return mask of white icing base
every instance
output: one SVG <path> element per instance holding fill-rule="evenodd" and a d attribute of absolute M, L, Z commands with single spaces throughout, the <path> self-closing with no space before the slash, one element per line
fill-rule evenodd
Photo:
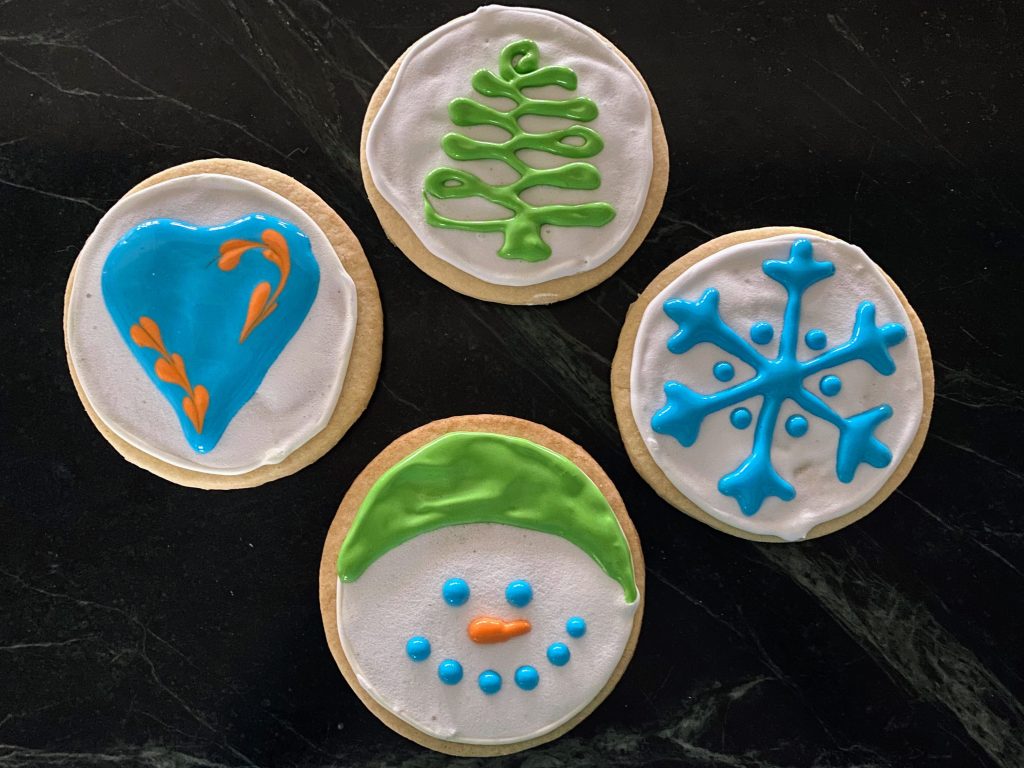
<path fill-rule="evenodd" d="M 496 524 L 473 524 L 448 527 L 423 534 L 385 553 L 354 582 L 338 582 L 338 629 L 344 652 L 361 685 L 377 702 L 423 733 L 448 741 L 470 744 L 509 744 L 544 735 L 575 716 L 601 692 L 621 659 L 632 630 L 633 618 L 639 601 L 627 605 L 621 586 L 604 573 L 586 553 L 560 536 Z M 498 644 L 480 645 L 467 638 L 467 623 L 480 615 L 527 619 L 533 625 L 530 633 Z M 440 592 L 444 581 L 455 576 L 467 580 L 471 594 L 467 604 L 455 608 L 445 603 Z M 533 600 L 524 608 L 512 608 L 504 598 L 507 584 L 523 578 L 533 587 Z M 448 658 L 461 662 L 465 677 L 455 686 L 444 685 L 437 676 L 438 663 Z M 406 655 L 405 642 L 416 634 L 430 639 L 431 657 L 416 663 Z M 527 663 L 538 670 L 540 682 L 533 691 L 523 691 L 514 682 L 514 670 Z M 478 674 L 490 668 L 502 675 L 502 689 L 493 695 L 484 694 L 477 683 Z M 570 662 L 558 668 L 547 661 L 546 650 L 553 642 L 564 642 L 571 650 Z M 588 629 L 582 638 L 570 638 L 564 626 L 572 616 L 584 617 Z"/>
<path fill-rule="evenodd" d="M 371 125 L 366 144 L 366 159 L 375 187 L 403 218 L 431 253 L 470 274 L 493 284 L 513 286 L 532 285 L 594 269 L 618 252 L 635 228 L 646 201 L 653 167 L 652 116 L 645 85 L 612 48 L 591 29 L 565 16 L 545 10 L 488 6 L 441 26 L 414 44 L 405 54 L 390 91 Z M 482 68 L 497 73 L 499 54 L 508 43 L 526 38 L 538 43 L 542 65 L 569 66 L 578 76 L 578 89 L 573 93 L 554 85 L 530 90 L 531 97 L 557 99 L 584 95 L 598 104 L 599 116 L 585 125 L 597 131 L 606 143 L 598 155 L 584 160 L 598 167 L 603 182 L 597 190 L 557 190 L 549 187 L 530 189 L 523 197 L 533 204 L 608 202 L 616 209 L 616 217 L 603 227 L 543 227 L 543 237 L 553 250 L 548 260 L 532 263 L 498 257 L 502 233 L 478 233 L 433 227 L 425 221 L 423 193 L 424 178 L 436 167 L 462 168 L 493 184 L 513 182 L 518 176 L 501 161 L 455 161 L 441 150 L 441 137 L 455 131 L 479 140 L 505 141 L 509 134 L 491 126 L 464 128 L 451 124 L 447 107 L 455 97 L 466 97 L 506 110 L 510 101 L 480 96 L 469 83 L 474 73 Z M 439 214 L 462 220 L 505 218 L 511 213 L 479 198 L 433 202 Z M 534 167 L 556 167 L 570 160 L 538 151 L 523 151 L 519 156 Z M 571 125 L 571 121 L 527 116 L 520 123 L 530 131 L 546 131 Z"/>
<path fill-rule="evenodd" d="M 212 474 L 235 475 L 280 462 L 325 427 L 335 409 L 348 366 L 357 315 L 355 286 L 324 233 L 302 209 L 268 189 L 237 177 L 215 174 L 198 174 L 166 181 L 122 198 L 104 215 L 78 257 L 68 310 L 66 334 L 69 351 L 80 385 L 95 413 L 115 434 L 143 452 L 177 467 Z M 251 213 L 265 213 L 294 223 L 309 237 L 320 271 L 319 290 L 304 322 L 275 361 L 252 398 L 237 412 L 215 448 L 206 454 L 196 453 L 186 441 L 173 407 L 155 387 L 119 333 L 107 309 L 101 289 L 102 268 L 111 249 L 122 235 L 149 218 L 172 218 L 203 226 L 226 223 Z"/>
<path fill-rule="evenodd" d="M 639 326 L 634 347 L 630 385 L 633 418 L 655 462 L 677 489 L 712 516 L 740 530 L 792 540 L 802 539 L 815 526 L 857 509 L 878 491 L 900 463 L 915 436 L 921 421 L 923 402 L 921 370 L 913 327 L 902 305 L 883 274 L 861 249 L 842 241 L 802 235 L 785 235 L 731 246 L 689 268 L 648 304 Z M 696 442 L 687 449 L 671 436 L 653 432 L 650 418 L 667 403 L 663 388 L 667 380 L 679 381 L 699 393 L 713 393 L 752 377 L 753 369 L 709 343 L 699 344 L 683 355 L 671 354 L 665 344 L 679 326 L 664 313 L 663 305 L 668 298 L 697 299 L 711 286 L 720 291 L 720 313 L 724 322 L 749 341 L 749 328 L 757 321 L 768 321 L 776 331 L 770 344 L 753 347 L 769 358 L 776 355 L 786 297 L 785 289 L 761 270 L 764 259 L 787 260 L 791 243 L 800 238 L 812 240 L 815 259 L 833 261 L 836 275 L 811 286 L 804 295 L 798 355 L 802 361 L 818 355 L 802 341 L 807 330 L 820 327 L 828 335 L 827 349 L 849 340 L 858 304 L 866 299 L 876 303 L 878 326 L 897 321 L 907 330 L 907 339 L 888 350 L 897 366 L 892 376 L 880 375 L 864 361 L 855 361 L 806 379 L 805 387 L 819 396 L 818 381 L 826 374 L 839 375 L 843 386 L 838 396 L 821 398 L 845 418 L 886 402 L 895 412 L 874 433 L 894 454 L 890 465 L 880 470 L 861 463 L 851 484 L 840 483 L 835 472 L 838 433 L 835 427 L 807 414 L 810 430 L 799 439 L 788 436 L 783 425 L 790 414 L 805 413 L 789 400 L 783 405 L 774 436 L 771 458 L 778 473 L 795 487 L 797 497 L 788 503 L 770 496 L 754 516 L 743 516 L 735 499 L 718 492 L 718 479 L 735 469 L 750 453 L 761 397 L 755 397 L 706 417 Z M 730 412 L 741 405 L 751 411 L 755 422 L 742 431 L 730 425 Z M 723 359 L 735 365 L 734 380 L 724 384 L 713 377 L 713 365 Z"/>

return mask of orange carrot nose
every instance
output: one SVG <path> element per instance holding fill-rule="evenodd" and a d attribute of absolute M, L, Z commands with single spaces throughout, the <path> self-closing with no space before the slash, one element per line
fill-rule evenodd
<path fill-rule="evenodd" d="M 522 619 L 507 621 L 493 617 L 483 616 L 473 619 L 468 626 L 468 635 L 474 642 L 482 644 L 490 644 L 504 642 L 514 637 L 528 633 L 532 629 L 529 621 Z"/>

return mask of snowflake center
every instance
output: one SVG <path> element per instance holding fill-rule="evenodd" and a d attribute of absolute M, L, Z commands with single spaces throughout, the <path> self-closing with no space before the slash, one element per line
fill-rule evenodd
<path fill-rule="evenodd" d="M 768 360 L 760 372 L 766 394 L 770 393 L 782 398 L 796 399 L 796 395 L 803 387 L 803 381 L 809 374 L 798 360 L 780 357 L 772 360 Z"/>

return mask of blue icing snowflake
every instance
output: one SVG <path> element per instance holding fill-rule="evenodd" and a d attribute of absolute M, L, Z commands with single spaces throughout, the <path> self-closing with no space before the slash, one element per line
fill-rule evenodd
<path fill-rule="evenodd" d="M 734 470 L 721 477 L 717 487 L 722 494 L 735 498 L 744 515 L 755 515 L 769 495 L 789 502 L 797 496 L 793 485 L 778 474 L 772 464 L 771 449 L 782 404 L 790 399 L 808 414 L 838 428 L 836 475 L 842 483 L 851 483 L 861 462 L 880 469 L 892 463 L 892 451 L 872 434 L 878 425 L 893 415 L 892 407 L 885 403 L 845 418 L 803 384 L 809 377 L 856 360 L 863 360 L 881 375 L 890 376 L 897 368 L 888 350 L 906 339 L 906 329 L 899 322 L 876 326 L 876 305 L 865 300 L 857 307 L 851 338 L 805 361 L 797 358 L 803 293 L 812 285 L 836 274 L 833 262 L 814 260 L 812 242 L 802 239 L 793 242 L 787 261 L 766 260 L 761 264 L 765 274 L 786 288 L 787 298 L 777 356 L 770 360 L 721 320 L 719 312 L 719 291 L 709 287 L 697 301 L 670 299 L 664 303 L 664 311 L 679 327 L 666 344 L 671 353 L 682 355 L 700 343 L 709 343 L 747 363 L 754 371 L 753 377 L 711 394 L 701 394 L 671 379 L 664 386 L 667 402 L 651 419 L 653 431 L 673 437 L 686 448 L 695 444 L 705 417 L 759 395 L 762 399 L 749 456 Z M 823 333 L 821 345 L 807 343 L 813 349 L 825 348 Z"/>

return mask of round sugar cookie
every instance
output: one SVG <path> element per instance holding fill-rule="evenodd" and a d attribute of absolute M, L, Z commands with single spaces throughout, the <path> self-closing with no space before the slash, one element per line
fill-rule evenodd
<path fill-rule="evenodd" d="M 366 407 L 375 385 L 381 359 L 382 313 L 376 284 L 359 242 L 343 220 L 306 186 L 277 171 L 239 160 L 213 159 L 187 163 L 158 173 L 133 188 L 104 215 L 80 252 L 69 277 L 64 310 L 65 343 L 72 379 L 90 417 L 103 436 L 129 461 L 177 484 L 208 489 L 252 487 L 298 471 L 333 447 Z"/>
<path fill-rule="evenodd" d="M 547 10 L 490 5 L 449 22 L 414 43 L 389 70 L 371 98 L 363 125 L 360 163 L 367 194 L 389 238 L 424 272 L 462 294 L 505 304 L 547 304 L 569 298 L 600 283 L 621 267 L 642 242 L 661 208 L 667 186 L 669 153 L 655 100 L 635 67 L 611 42 L 580 22 Z"/>
<path fill-rule="evenodd" d="M 320 603 L 328 644 L 347 682 L 367 707 L 390 728 L 430 749 L 453 755 L 489 756 L 513 753 L 555 739 L 583 720 L 612 690 L 632 656 L 640 628 L 644 588 L 643 558 L 637 536 L 617 490 L 593 459 L 569 439 L 538 424 L 505 416 L 480 415 L 450 418 L 425 425 L 397 439 L 369 464 L 349 489 L 328 532 L 320 568 Z"/>
<path fill-rule="evenodd" d="M 897 286 L 860 248 L 816 231 L 792 227 L 771 227 L 727 234 L 700 246 L 662 271 L 629 310 L 612 366 L 612 392 L 619 429 L 633 464 L 646 481 L 670 504 L 712 527 L 743 538 L 769 542 L 792 541 L 829 534 L 865 516 L 882 502 L 909 473 L 926 435 L 933 401 L 934 379 L 929 345 L 921 322 Z"/>

